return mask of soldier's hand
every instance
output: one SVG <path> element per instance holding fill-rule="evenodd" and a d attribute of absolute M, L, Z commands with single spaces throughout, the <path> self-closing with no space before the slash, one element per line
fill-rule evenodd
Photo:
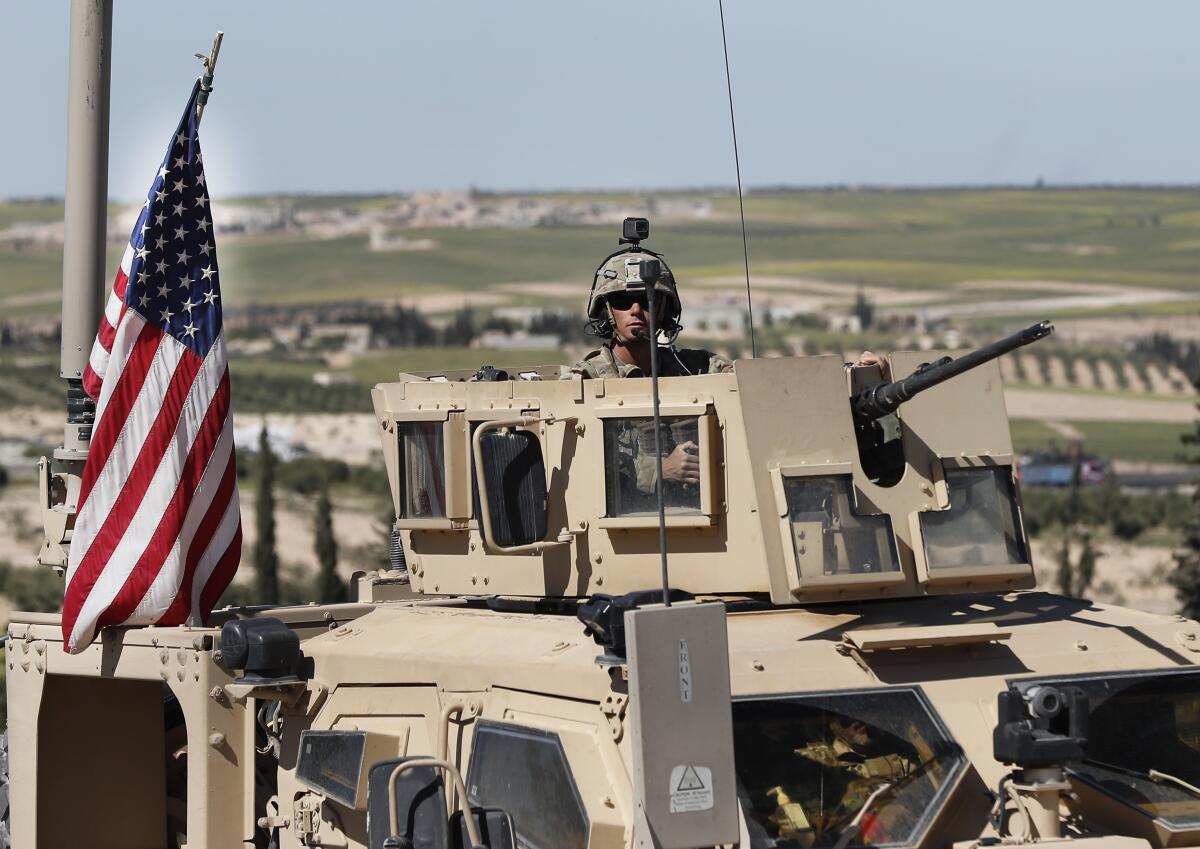
<path fill-rule="evenodd" d="M 869 366 L 874 365 L 879 367 L 885 379 L 890 380 L 890 364 L 884 357 L 869 350 L 864 350 L 860 355 L 855 365 L 856 367 Z"/>
<path fill-rule="evenodd" d="M 667 456 L 663 458 L 663 480 L 696 484 L 700 483 L 700 465 L 697 453 L 698 447 L 695 442 L 688 441 L 680 444 Z"/>

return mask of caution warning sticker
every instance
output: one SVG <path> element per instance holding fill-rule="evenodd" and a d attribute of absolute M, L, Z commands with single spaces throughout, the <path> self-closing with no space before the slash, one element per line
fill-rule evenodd
<path fill-rule="evenodd" d="M 714 803 L 711 769 L 696 765 L 681 765 L 675 767 L 670 774 L 670 812 L 674 813 L 703 811 L 711 809 Z"/>

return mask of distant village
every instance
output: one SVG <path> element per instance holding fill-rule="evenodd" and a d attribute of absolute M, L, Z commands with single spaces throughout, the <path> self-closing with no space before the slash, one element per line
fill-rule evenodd
<path fill-rule="evenodd" d="M 379 198 L 379 203 L 355 203 L 317 207 L 306 206 L 302 197 L 256 199 L 252 202 L 226 201 L 213 205 L 213 224 L 217 234 L 234 237 L 286 233 L 312 240 L 331 239 L 365 235 L 372 251 L 419 251 L 436 247 L 435 240 L 405 237 L 405 231 L 435 229 L 521 229 L 543 227 L 617 225 L 628 215 L 667 220 L 702 220 L 713 216 L 712 203 L 702 198 L 579 201 L 567 198 L 516 196 L 471 192 L 421 192 L 403 196 Z M 42 223 L 19 223 L 0 230 L 0 248 L 12 250 L 62 249 L 65 224 L 61 221 Z M 113 244 L 126 242 L 142 207 L 136 203 L 118 215 L 110 216 L 107 238 Z"/>

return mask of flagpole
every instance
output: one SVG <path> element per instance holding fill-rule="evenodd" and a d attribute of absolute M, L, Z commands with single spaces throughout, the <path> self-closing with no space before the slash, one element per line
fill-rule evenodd
<path fill-rule="evenodd" d="M 67 113 L 67 142 L 61 320 L 60 377 L 66 380 L 66 412 L 62 445 L 53 451 L 53 460 L 43 457 L 39 463 L 39 500 L 45 536 L 37 558 L 41 564 L 59 569 L 66 568 L 68 540 L 93 426 L 95 405 L 81 387 L 103 307 L 107 216 L 112 0 L 71 0 L 70 11 Z"/>
<path fill-rule="evenodd" d="M 200 79 L 200 91 L 197 102 L 196 124 L 200 123 L 210 94 L 212 90 L 212 86 L 216 63 L 223 38 L 223 31 L 217 31 L 211 50 L 207 57 L 201 53 L 195 54 L 196 58 L 200 59 L 205 67 L 205 72 Z"/>

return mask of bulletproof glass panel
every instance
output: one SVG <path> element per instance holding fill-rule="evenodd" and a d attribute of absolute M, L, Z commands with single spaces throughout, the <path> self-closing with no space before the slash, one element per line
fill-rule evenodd
<path fill-rule="evenodd" d="M 919 514 L 926 561 L 930 570 L 968 566 L 1003 566 L 1024 564 L 1030 561 L 1018 511 L 1011 466 L 989 468 L 947 469 L 945 477 L 950 506 L 947 510 Z"/>
<path fill-rule="evenodd" d="M 848 846 L 911 846 L 921 841 L 939 807 L 943 805 L 967 761 L 918 688 L 897 689 L 742 698 L 733 704 L 735 771 L 752 849 L 833 846 L 846 834 Z M 850 822 L 862 812 L 857 830 Z"/>
<path fill-rule="evenodd" d="M 544 539 L 547 531 L 546 475 L 540 442 L 536 434 L 521 430 L 484 432 L 480 440 L 492 533 L 497 544 L 504 546 L 527 545 Z"/>
<path fill-rule="evenodd" d="M 605 418 L 604 425 L 606 516 L 657 516 L 655 437 L 653 419 L 649 417 Z M 660 419 L 660 448 L 662 453 L 664 485 L 663 492 L 666 515 L 701 515 L 701 504 L 698 418 L 694 416 L 665 416 Z"/>
<path fill-rule="evenodd" d="M 399 446 L 399 515 L 401 519 L 446 518 L 445 464 L 443 423 L 438 421 L 425 422 L 397 422 Z"/>
<path fill-rule="evenodd" d="M 301 737 L 297 773 L 297 777 L 300 782 L 351 808 L 356 807 L 362 763 L 366 742 L 366 732 L 336 731 L 303 731 Z"/>
<path fill-rule="evenodd" d="M 482 844 L 491 849 L 515 849 L 516 844 L 513 821 L 508 812 L 500 809 L 471 808 L 471 813 L 475 820 Z M 473 849 L 469 836 L 463 811 L 457 810 L 450 818 L 451 849 Z"/>
<path fill-rule="evenodd" d="M 1088 738 L 1084 747 L 1085 761 L 1069 765 L 1069 776 L 1175 830 L 1200 828 L 1200 796 L 1182 787 L 1174 778 L 1194 787 L 1200 786 L 1200 670 L 1106 673 L 1102 676 L 1037 679 L 1038 683 L 1061 684 L 1082 689 L 1088 701 Z"/>
<path fill-rule="evenodd" d="M 517 845 L 523 849 L 583 849 L 588 841 L 589 822 L 559 738 L 556 733 L 481 720 L 475 731 L 468 776 L 468 796 L 472 806 L 500 808 L 511 814 Z"/>
<path fill-rule="evenodd" d="M 399 836 L 409 839 L 415 849 L 444 849 L 448 842 L 447 803 L 441 774 L 435 767 L 416 767 L 401 772 L 397 778 L 395 794 L 392 800 L 396 810 Z M 391 830 L 388 790 L 389 779 L 398 765 L 414 758 L 401 758 L 374 763 L 369 773 L 367 826 L 369 849 L 381 849 Z"/>
<path fill-rule="evenodd" d="M 793 545 L 801 578 L 837 575 L 896 572 L 900 570 L 890 517 L 886 515 L 861 515 L 856 512 L 852 481 L 849 475 L 784 477 L 784 485 Z"/>

